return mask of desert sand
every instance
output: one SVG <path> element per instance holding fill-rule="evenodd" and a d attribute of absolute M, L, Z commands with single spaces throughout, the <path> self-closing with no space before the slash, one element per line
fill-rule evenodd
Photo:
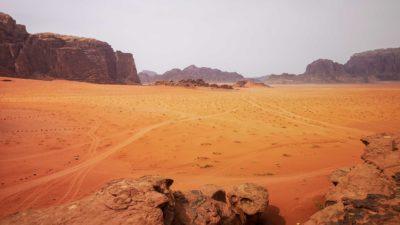
<path fill-rule="evenodd" d="M 394 132 L 400 129 L 400 83 L 389 83 L 354 85 L 289 85 L 270 88 L 246 88 L 234 90 L 213 90 L 206 88 L 195 89 L 176 87 L 112 85 L 92 84 L 68 81 L 42 81 L 11 78 L 11 82 L 0 82 L 0 202 L 0 218 L 23 209 L 46 207 L 76 200 L 91 193 L 111 179 L 156 174 L 170 177 L 175 180 L 174 189 L 194 189 L 204 184 L 211 183 L 223 186 L 246 182 L 253 182 L 264 186 L 270 191 L 270 201 L 277 224 L 284 219 L 288 225 L 306 221 L 310 215 L 317 211 L 329 186 L 327 175 L 335 169 L 356 164 L 363 149 L 360 137 L 379 132 Z"/>

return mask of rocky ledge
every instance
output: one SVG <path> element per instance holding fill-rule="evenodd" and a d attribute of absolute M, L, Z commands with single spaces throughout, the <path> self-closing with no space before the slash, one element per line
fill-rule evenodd
<path fill-rule="evenodd" d="M 0 220 L 0 224 L 7 225 L 16 224 L 20 225 L 37 224 L 47 225 L 62 224 L 75 224 L 96 225 L 100 224 L 165 225 L 209 225 L 232 224 L 237 225 L 262 223 L 265 218 L 265 213 L 269 203 L 269 196 L 266 189 L 258 185 L 247 183 L 231 187 L 229 191 L 213 185 L 206 185 L 197 190 L 185 191 L 183 192 L 170 190 L 173 180 L 157 176 L 146 176 L 138 179 L 122 179 L 111 181 L 97 192 L 78 201 L 41 210 L 35 210 L 20 212 Z"/>
<path fill-rule="evenodd" d="M 353 225 L 358 224 L 381 225 L 398 225 L 400 221 L 400 152 L 399 147 L 400 139 L 400 135 L 386 134 L 379 134 L 361 139 L 365 146 L 365 151 L 361 158 L 363 159 L 363 163 L 350 168 L 343 168 L 335 171 L 331 174 L 330 178 L 332 185 L 330 189 L 326 195 L 325 208 L 313 215 L 305 225 Z"/>

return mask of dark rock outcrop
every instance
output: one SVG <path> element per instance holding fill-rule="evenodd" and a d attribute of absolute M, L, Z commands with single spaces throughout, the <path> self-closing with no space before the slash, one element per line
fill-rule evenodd
<path fill-rule="evenodd" d="M 92 39 L 48 33 L 32 34 L 26 41 L 16 61 L 16 74 L 28 78 L 35 78 L 39 79 L 46 76 L 61 79 L 85 81 L 100 83 L 113 83 L 117 82 L 116 58 L 113 49 L 106 43 Z"/>
<path fill-rule="evenodd" d="M 310 74 L 331 75 L 342 74 L 346 74 L 345 70 L 343 65 L 328 59 L 318 59 L 307 66 L 305 73 L 306 74 Z"/>
<path fill-rule="evenodd" d="M 326 196 L 326 207 L 322 210 L 314 214 L 305 225 L 342 225 L 371 224 L 376 225 L 384 224 L 391 225 L 397 224 L 400 220 L 400 150 L 396 147 L 400 140 L 400 135 L 379 134 L 363 138 L 362 142 L 366 145 L 364 154 L 362 155 L 363 163 L 350 168 L 343 168 L 336 171 L 330 177 L 332 185 Z"/>
<path fill-rule="evenodd" d="M 172 180 L 157 176 L 146 176 L 138 179 L 122 179 L 111 181 L 97 192 L 78 201 L 63 205 L 40 210 L 32 210 L 18 213 L 2 219 L 0 223 L 6 225 L 17 224 L 21 225 L 36 224 L 48 225 L 53 224 L 77 225 L 83 224 L 87 225 L 96 224 L 122 224 L 167 225 L 243 225 L 262 224 L 267 218 L 261 216 L 266 212 L 269 202 L 269 197 L 266 188 L 253 184 L 244 184 L 235 186 L 228 192 L 221 188 L 211 185 L 207 185 L 198 190 L 181 192 L 171 190 Z"/>
<path fill-rule="evenodd" d="M 16 25 L 14 20 L 9 16 L 5 14 L 0 14 L 0 37 L 1 41 L 0 46 L 0 55 L 1 59 L 0 68 L 1 75 L 37 79 L 50 78 L 83 81 L 98 83 L 140 83 L 132 55 L 128 53 L 114 52 L 110 45 L 104 42 L 93 39 L 49 33 L 42 33 L 29 35 L 26 31 L 24 26 L 20 25 Z"/>
<path fill-rule="evenodd" d="M 341 64 L 328 59 L 318 59 L 307 66 L 305 73 L 298 76 L 298 79 L 305 83 L 358 83 L 369 82 L 368 78 L 363 76 L 355 75 L 349 73 L 345 70 L 345 66 Z"/>
<path fill-rule="evenodd" d="M 26 30 L 25 26 L 17 24 L 15 20 L 10 16 L 6 14 L 0 12 L 0 74 L 3 75 L 11 74 L 15 74 L 15 67 L 14 63 L 22 47 L 24 42 L 29 35 Z"/>

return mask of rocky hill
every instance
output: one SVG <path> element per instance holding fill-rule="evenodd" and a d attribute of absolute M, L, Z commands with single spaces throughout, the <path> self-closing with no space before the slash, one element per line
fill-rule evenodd
<path fill-rule="evenodd" d="M 49 78 L 73 80 L 100 83 L 140 83 L 132 54 L 128 53 L 123 53 L 119 51 L 115 52 L 108 43 L 93 39 L 49 33 L 30 34 L 26 32 L 25 26 L 16 24 L 16 21 L 10 16 L 0 12 L 0 75 L 26 78 L 39 79 L 45 79 Z"/>
<path fill-rule="evenodd" d="M 298 83 L 297 76 L 298 75 L 292 74 L 285 73 L 278 75 L 274 74 L 268 75 L 258 78 L 260 80 L 265 83 L 270 84 L 289 84 Z"/>
<path fill-rule="evenodd" d="M 379 81 L 396 81 L 400 80 L 400 48 L 392 48 L 388 49 L 380 49 L 354 54 L 345 65 L 341 64 L 328 59 L 319 59 L 309 64 L 303 74 L 297 75 L 281 74 L 283 75 L 272 75 L 263 77 L 264 82 L 272 84 L 281 83 L 279 84 L 296 83 L 361 83 Z"/>
<path fill-rule="evenodd" d="M 158 80 L 160 75 L 153 71 L 148 70 L 144 70 L 139 73 L 138 74 L 140 80 L 142 84 L 148 83 L 152 83 Z"/>
<path fill-rule="evenodd" d="M 206 82 L 221 83 L 231 83 L 239 81 L 244 79 L 243 76 L 235 72 L 228 72 L 222 71 L 218 69 L 214 69 L 205 67 L 199 67 L 192 65 L 187 67 L 182 70 L 176 68 L 168 71 L 161 75 L 151 77 L 152 82 L 157 81 L 177 81 L 191 79 L 201 79 Z"/>
<path fill-rule="evenodd" d="M 378 134 L 361 139 L 365 146 L 365 151 L 361 158 L 363 162 L 355 166 L 347 168 L 342 168 L 333 172 L 330 177 L 332 185 L 325 197 L 325 208 L 313 215 L 305 225 L 317 225 L 348 224 L 395 225 L 399 224 L 400 218 L 400 136 L 391 134 Z"/>
<path fill-rule="evenodd" d="M 389 48 L 387 49 L 381 49 L 375 50 L 354 54 L 344 66 L 347 72 L 354 75 L 358 74 L 364 76 L 375 76 L 377 79 L 386 81 L 391 80 L 400 80 L 400 48 Z"/>

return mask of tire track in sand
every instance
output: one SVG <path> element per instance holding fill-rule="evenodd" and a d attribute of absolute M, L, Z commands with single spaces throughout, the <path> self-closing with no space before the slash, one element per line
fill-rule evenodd
<path fill-rule="evenodd" d="M 247 103 L 268 113 L 272 113 L 276 115 L 296 122 L 307 126 L 313 126 L 321 128 L 330 129 L 334 129 L 345 130 L 352 133 L 356 132 L 363 133 L 364 133 L 363 130 L 358 129 L 329 123 L 328 122 L 316 120 L 299 115 L 289 111 L 280 107 L 268 106 L 268 109 L 255 102 L 256 101 L 249 98 L 246 98 L 242 97 L 243 101 L 247 102 Z"/>
<path fill-rule="evenodd" d="M 71 196 L 72 199 L 74 195 L 76 195 L 85 178 L 89 172 L 92 167 L 87 168 L 80 171 L 76 172 L 75 176 L 73 178 L 72 176 L 72 181 L 68 184 L 68 188 L 64 194 L 58 201 L 57 203 L 60 203 L 66 199 L 68 199 L 68 195 L 75 189 L 74 193 Z M 96 122 L 96 124 L 89 130 L 88 135 L 92 140 L 91 144 L 88 150 L 88 154 L 92 157 L 95 153 L 97 149 L 100 142 L 100 139 L 95 133 L 100 126 L 101 124 L 100 122 Z"/>
<path fill-rule="evenodd" d="M 78 171 L 93 165 L 104 160 L 116 152 L 142 137 L 148 133 L 156 129 L 173 123 L 182 122 L 200 119 L 206 119 L 212 117 L 220 116 L 234 111 L 238 108 L 235 108 L 224 112 L 202 116 L 195 116 L 178 120 L 168 120 L 145 127 L 139 130 L 129 138 L 121 142 L 114 146 L 112 146 L 103 152 L 98 154 L 87 160 L 79 164 L 60 171 L 54 173 L 31 181 L 27 183 L 20 184 L 7 187 L 0 190 L 0 200 L 5 198 L 11 195 L 30 189 L 39 185 Z"/>

